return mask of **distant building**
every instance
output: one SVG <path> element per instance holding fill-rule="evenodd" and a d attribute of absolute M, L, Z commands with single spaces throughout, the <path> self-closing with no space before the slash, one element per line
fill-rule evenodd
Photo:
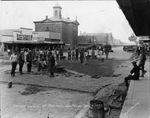
<path fill-rule="evenodd" d="M 95 36 L 78 36 L 78 47 L 87 47 L 93 45 L 94 43 Z"/>
<path fill-rule="evenodd" d="M 85 43 L 89 42 L 89 39 L 91 39 L 91 44 L 111 44 L 112 46 L 113 42 L 113 37 L 111 33 L 80 33 L 80 35 L 78 39 L 78 45 L 81 45 L 79 44 L 84 43 L 85 40 Z M 84 41 L 83 40 L 84 38 Z"/>
<path fill-rule="evenodd" d="M 139 38 L 139 42 L 149 43 L 150 45 L 150 37 L 148 36 L 140 36 Z"/>
<path fill-rule="evenodd" d="M 3 43 L 5 47 L 5 52 L 7 48 L 12 49 L 16 48 L 17 47 L 19 46 L 17 45 L 25 44 L 23 45 L 28 44 L 32 42 L 32 31 L 33 33 L 32 29 L 28 28 L 22 28 L 18 29 L 8 29 L 0 30 L 0 33 L 1 43 Z"/>
<path fill-rule="evenodd" d="M 49 18 L 46 15 L 45 20 L 39 21 L 34 21 L 35 25 L 35 32 L 39 33 L 41 36 L 43 33 L 43 37 L 46 33 L 46 41 L 50 41 L 55 39 L 56 36 L 58 41 L 59 40 L 67 45 L 70 45 L 71 48 L 78 46 L 77 45 L 78 30 L 78 26 L 79 24 L 77 20 L 73 21 L 68 18 L 67 19 L 62 17 L 61 9 L 62 9 L 58 3 L 53 7 L 53 17 Z M 51 37 L 51 34 L 55 34 L 55 37 Z"/>
<path fill-rule="evenodd" d="M 4 44 L 5 50 L 5 52 L 8 48 L 12 50 L 13 50 L 17 48 L 17 49 L 24 48 L 32 48 L 36 47 L 41 48 L 51 48 L 51 49 L 56 46 L 59 46 L 64 44 L 59 40 L 60 38 L 60 33 L 48 32 L 36 32 L 29 28 L 22 28 L 22 27 L 19 29 L 8 29 L 0 30 L 0 40 L 1 44 Z M 51 39 L 47 41 L 47 37 L 48 38 L 51 37 Z"/>

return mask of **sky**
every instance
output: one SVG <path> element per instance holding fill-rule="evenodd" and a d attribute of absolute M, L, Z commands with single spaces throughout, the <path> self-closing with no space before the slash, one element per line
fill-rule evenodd
<path fill-rule="evenodd" d="M 77 17 L 77 19 L 80 24 L 78 28 L 79 35 L 82 32 L 91 33 L 112 33 L 114 38 L 116 39 L 120 39 L 121 41 L 129 43 L 128 37 L 132 35 L 134 33 L 125 17 L 116 1 L 108 1 L 110 0 L 104 1 L 79 1 L 75 0 L 77 1 L 0 1 L 0 17 L 1 15 L 0 24 L 0 29 L 19 29 L 20 27 L 31 28 L 34 30 L 35 25 L 34 25 L 33 21 L 39 21 L 44 20 L 46 16 L 51 17 L 53 16 L 53 6 L 54 6 L 58 3 L 62 8 L 62 17 L 67 18 L 68 16 L 71 20 L 75 20 Z"/>

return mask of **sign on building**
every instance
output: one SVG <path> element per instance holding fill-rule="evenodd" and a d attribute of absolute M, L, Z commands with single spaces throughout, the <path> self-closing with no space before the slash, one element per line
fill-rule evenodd
<path fill-rule="evenodd" d="M 60 42 L 60 39 L 55 39 L 45 38 L 45 41 L 52 42 Z"/>
<path fill-rule="evenodd" d="M 136 41 L 137 39 L 137 37 L 132 34 L 128 39 L 131 41 Z"/>
<path fill-rule="evenodd" d="M 32 35 L 29 35 L 17 34 L 17 40 L 32 40 Z"/>

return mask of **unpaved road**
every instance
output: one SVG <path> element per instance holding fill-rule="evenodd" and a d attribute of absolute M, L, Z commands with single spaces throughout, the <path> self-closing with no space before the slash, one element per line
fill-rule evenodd
<path fill-rule="evenodd" d="M 68 89 L 68 90 L 55 89 L 36 86 L 37 85 L 32 86 L 28 85 L 23 85 L 13 84 L 12 88 L 10 89 L 7 88 L 7 83 L 0 83 L 1 97 L 1 117 L 4 118 L 47 118 L 49 114 L 49 118 L 73 118 L 81 111 L 83 107 L 88 107 L 89 101 L 94 98 L 93 94 L 88 93 L 84 93 L 72 91 Z M 122 48 L 114 48 L 114 53 L 110 53 L 110 58 L 112 59 L 116 58 L 120 60 L 127 59 L 132 55 L 130 53 L 126 53 L 122 51 Z M 5 71 L 3 70 L 5 69 L 0 69 L 1 72 Z M 1 79 L 6 79 L 3 77 L 1 76 Z M 11 78 L 8 80 L 14 79 L 16 78 Z M 0 68 L 5 66 L 1 65 Z M 20 75 L 19 79 L 22 79 Z M 63 80 L 65 81 L 69 81 L 69 79 L 67 80 Z M 55 77 L 54 80 L 52 81 L 55 81 Z M 94 78 L 93 81 L 95 81 Z"/>

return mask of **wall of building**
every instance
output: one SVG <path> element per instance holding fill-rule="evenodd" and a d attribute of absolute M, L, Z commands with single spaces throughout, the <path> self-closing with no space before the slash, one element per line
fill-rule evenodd
<path fill-rule="evenodd" d="M 73 24 L 68 24 L 68 38 L 70 45 L 71 49 L 73 46 Z"/>
<path fill-rule="evenodd" d="M 13 32 L 13 41 L 16 41 L 17 39 L 17 34 L 22 34 L 19 32 Z"/>
<path fill-rule="evenodd" d="M 4 35 L 6 36 L 2 36 L 2 41 L 1 39 L 2 42 L 13 41 L 13 36 L 8 36 Z"/>
<path fill-rule="evenodd" d="M 73 25 L 73 46 L 76 47 L 77 47 L 78 34 L 78 26 L 77 25 Z"/>
<path fill-rule="evenodd" d="M 113 37 L 111 33 L 82 33 L 79 35 L 84 36 L 86 37 L 84 38 L 94 37 L 93 41 L 93 45 L 94 43 L 97 44 L 106 44 L 107 43 L 112 45 L 113 43 Z M 88 39 L 87 38 L 87 40 L 88 40 Z"/>
<path fill-rule="evenodd" d="M 64 22 L 62 22 L 61 29 L 62 34 L 61 32 L 62 40 L 65 44 L 70 44 L 68 37 L 68 24 Z"/>
<path fill-rule="evenodd" d="M 78 33 L 78 26 L 72 23 L 68 24 L 68 39 L 70 42 L 70 47 L 72 48 L 77 47 Z"/>
<path fill-rule="evenodd" d="M 33 33 L 32 29 L 26 28 L 20 28 L 21 34 L 28 35 L 32 35 L 32 31 Z"/>
<path fill-rule="evenodd" d="M 61 23 L 57 22 L 55 23 L 35 23 L 35 32 L 40 32 L 47 31 L 56 32 L 60 33 L 61 31 Z"/>
<path fill-rule="evenodd" d="M 60 38 L 62 42 L 66 44 L 70 44 L 71 49 L 72 48 L 77 46 L 78 30 L 78 25 L 72 24 L 74 23 L 62 22 L 54 22 L 53 20 L 53 23 L 35 23 L 35 32 L 42 32 L 49 31 L 51 32 L 60 33 Z"/>

